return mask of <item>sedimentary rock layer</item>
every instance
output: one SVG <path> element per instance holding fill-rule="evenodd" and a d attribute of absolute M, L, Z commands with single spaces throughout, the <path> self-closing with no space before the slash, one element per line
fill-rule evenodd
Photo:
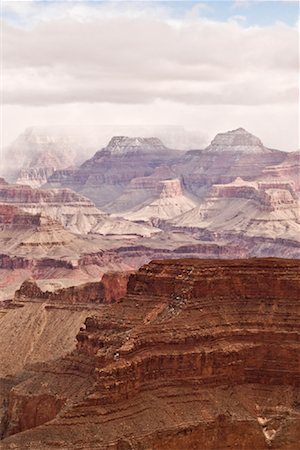
<path fill-rule="evenodd" d="M 43 362 L 54 359 L 66 354 L 75 348 L 75 337 L 87 316 L 101 309 L 101 305 L 115 302 L 125 295 L 129 276 L 129 273 L 106 273 L 100 281 L 53 291 L 42 291 L 34 281 L 26 280 L 15 294 L 13 301 L 0 303 L 0 345 L 1 349 L 0 364 L 0 377 L 18 373 L 26 365 L 36 362 Z"/>
<path fill-rule="evenodd" d="M 1 449 L 126 449 L 182 450 L 266 449 L 297 450 L 300 436 L 300 369 L 299 352 L 300 330 L 300 261 L 275 259 L 227 260 L 190 260 L 155 261 L 143 267 L 130 277 L 127 295 L 118 303 L 105 307 L 100 315 L 88 318 L 78 336 L 77 350 L 67 357 L 36 371 L 34 375 L 10 391 L 5 437 Z"/>

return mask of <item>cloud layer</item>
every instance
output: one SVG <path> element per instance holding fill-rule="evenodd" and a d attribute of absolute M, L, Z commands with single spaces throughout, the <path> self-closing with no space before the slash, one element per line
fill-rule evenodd
<path fill-rule="evenodd" d="M 121 105 L 139 105 L 145 110 L 148 104 L 150 112 L 158 101 L 193 110 L 210 106 L 219 107 L 259 108 L 272 107 L 278 111 L 290 109 L 294 111 L 298 100 L 298 32 L 296 28 L 280 23 L 265 27 L 245 27 L 239 18 L 233 18 L 225 23 L 209 20 L 202 16 L 204 8 L 195 8 L 184 17 L 171 19 L 163 8 L 136 7 L 124 9 L 122 14 L 117 12 L 116 5 L 100 9 L 88 9 L 80 5 L 67 11 L 65 6 L 52 17 L 50 8 L 45 18 L 41 15 L 27 27 L 19 23 L 4 22 L 2 31 L 4 39 L 3 70 L 4 103 L 15 107 L 50 107 L 77 104 L 107 104 L 117 109 Z M 35 8 L 27 4 L 22 8 Z"/>

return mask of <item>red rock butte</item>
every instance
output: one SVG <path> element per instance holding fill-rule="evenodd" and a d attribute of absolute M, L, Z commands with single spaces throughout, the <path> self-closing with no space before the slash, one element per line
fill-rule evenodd
<path fill-rule="evenodd" d="M 254 259 L 244 260 L 200 260 L 194 259 L 153 261 L 130 276 L 127 293 L 118 303 L 102 306 L 98 314 L 88 318 L 77 337 L 77 349 L 69 355 L 54 362 L 34 367 L 10 391 L 2 449 L 43 449 L 184 450 L 267 449 L 298 450 L 300 439 L 300 320 L 300 260 L 274 259 Z"/>

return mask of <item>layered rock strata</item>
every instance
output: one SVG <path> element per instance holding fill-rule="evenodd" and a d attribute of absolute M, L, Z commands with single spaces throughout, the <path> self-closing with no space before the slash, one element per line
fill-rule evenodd
<path fill-rule="evenodd" d="M 274 166 L 269 166 L 264 169 L 262 173 L 262 177 L 266 180 L 280 181 L 290 180 L 294 182 L 295 189 L 300 196 L 300 178 L 299 174 L 300 172 L 300 151 L 296 151 L 288 154 L 282 163 Z"/>
<path fill-rule="evenodd" d="M 78 234 L 86 234 L 91 233 L 105 235 L 109 234 L 116 235 L 129 235 L 139 236 L 150 235 L 157 231 L 149 226 L 142 226 L 120 218 L 113 218 L 99 210 L 89 199 L 68 189 L 34 189 L 28 186 L 4 184 L 0 185 L 0 203 L 15 206 L 26 212 L 34 215 L 38 214 L 42 214 L 50 217 L 54 220 L 59 222 L 66 228 L 72 232 Z"/>
<path fill-rule="evenodd" d="M 32 278 L 38 281 L 43 290 L 56 289 L 60 287 L 67 287 L 99 280 L 105 272 L 134 270 L 154 258 L 179 257 L 186 257 L 194 255 L 208 257 L 240 257 L 247 256 L 249 250 L 243 245 L 230 244 L 223 240 L 206 242 L 181 233 L 171 233 L 165 232 L 152 234 L 153 227 L 129 222 L 123 219 L 112 218 L 111 220 L 103 219 L 94 230 L 95 234 L 84 237 L 76 235 L 65 229 L 57 222 L 40 214 L 31 215 L 11 205 L 6 204 L 0 206 L 0 299 L 10 299 L 25 279 Z M 131 233 L 140 231 L 147 236 L 143 237 Z"/>
<path fill-rule="evenodd" d="M 69 187 L 85 195 L 93 200 L 100 207 L 115 200 L 121 195 L 128 184 L 135 178 L 146 177 L 152 175 L 156 169 L 162 165 L 168 164 L 183 152 L 167 148 L 158 138 L 150 138 L 119 136 L 114 136 L 109 142 L 107 146 L 95 153 L 95 155 L 84 163 L 74 172 L 68 176 L 64 173 L 61 179 L 62 185 Z M 57 183 L 60 177 L 58 172 L 48 179 L 50 183 Z"/>
<path fill-rule="evenodd" d="M 108 273 L 103 276 L 101 281 L 50 291 L 42 290 L 37 283 L 31 280 L 26 280 L 16 292 L 13 301 L 0 303 L 0 344 L 1 348 L 0 365 L 0 376 L 9 376 L 16 374 L 31 364 L 44 362 L 55 359 L 66 354 L 75 348 L 76 341 L 75 337 L 87 316 L 101 310 L 102 305 L 117 301 L 126 294 L 129 273 Z"/>
<path fill-rule="evenodd" d="M 300 213 L 299 202 L 292 183 L 284 182 L 250 182 L 238 178 L 231 183 L 213 185 L 206 197 L 197 207 L 175 218 L 171 222 L 176 226 L 183 228 L 194 227 L 215 232 L 224 237 L 226 233 L 230 232 L 238 238 L 240 234 L 246 239 L 250 237 L 261 237 L 267 239 L 281 238 L 299 243 L 300 229 Z"/>
<path fill-rule="evenodd" d="M 124 214 L 124 217 L 130 220 L 141 221 L 149 221 L 155 219 L 170 219 L 180 215 L 196 207 L 197 206 L 197 202 L 187 196 L 183 190 L 179 179 L 166 179 L 168 180 L 156 181 L 156 195 L 149 201 L 143 203 L 133 210 Z"/>
<path fill-rule="evenodd" d="M 6 439 L 2 443 L 1 449 L 50 449 L 54 448 L 91 449 L 136 449 L 175 450 L 188 448 L 197 450 L 252 449 L 266 449 L 297 450 L 300 436 L 300 363 L 299 358 L 300 324 L 300 260 L 262 259 L 218 261 L 192 260 L 155 261 L 143 267 L 129 279 L 127 295 L 120 302 L 105 308 L 101 315 L 89 317 L 77 337 L 77 350 L 67 357 L 36 371 L 34 375 L 11 390 L 7 415 Z"/>
<path fill-rule="evenodd" d="M 129 274 L 125 272 L 121 273 L 107 272 L 103 276 L 100 282 L 92 282 L 81 285 L 49 291 L 45 291 L 40 288 L 37 283 L 31 280 L 24 281 L 19 289 L 15 293 L 15 299 L 20 299 L 24 300 L 29 299 L 35 299 L 46 300 L 50 302 L 55 302 L 71 304 L 98 303 L 111 303 L 116 301 L 123 297 L 126 293 Z"/>
<path fill-rule="evenodd" d="M 241 177 L 246 180 L 251 181 L 258 179 L 263 173 L 267 166 L 276 166 L 284 162 L 289 154 L 285 152 L 268 148 L 263 145 L 260 139 L 248 132 L 242 128 L 237 128 L 239 129 L 217 134 L 208 147 L 200 151 L 192 151 L 188 152 L 172 166 L 172 169 L 183 178 L 184 185 L 186 189 L 197 196 L 202 197 L 213 184 L 222 184 L 231 183 L 237 177 Z"/>

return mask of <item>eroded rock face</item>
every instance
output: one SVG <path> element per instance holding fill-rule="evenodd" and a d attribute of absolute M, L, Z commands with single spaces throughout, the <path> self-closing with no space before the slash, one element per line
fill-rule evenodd
<path fill-rule="evenodd" d="M 293 184 L 288 182 L 272 181 L 268 182 L 246 181 L 238 177 L 231 183 L 213 185 L 200 205 L 171 220 L 174 225 L 183 229 L 193 227 L 217 233 L 219 237 L 225 237 L 228 232 L 235 236 L 234 241 L 238 240 L 240 235 L 243 240 L 253 239 L 252 248 L 253 256 L 261 256 L 264 251 L 263 245 L 261 249 L 255 248 L 255 239 L 259 238 L 270 239 L 285 239 L 293 242 L 299 248 L 300 222 L 300 215 L 299 202 Z M 269 255 L 276 255 L 275 251 Z"/>
<path fill-rule="evenodd" d="M 25 228 L 29 226 L 40 225 L 41 219 L 40 213 L 33 215 L 22 211 L 18 208 L 12 205 L 6 204 L 0 204 L 0 225 L 3 228 L 9 226 L 9 225 L 14 226 L 21 226 Z"/>
<path fill-rule="evenodd" d="M 29 280 L 23 282 L 19 290 L 16 291 L 15 295 L 15 299 L 34 299 L 32 298 L 47 300 L 51 302 L 55 302 L 71 304 L 94 303 L 111 303 L 117 301 L 126 294 L 129 273 L 108 272 L 103 276 L 101 281 L 86 283 L 82 285 L 74 286 L 67 288 L 58 289 L 53 291 L 44 291 L 40 289 L 36 282 Z"/>
<path fill-rule="evenodd" d="M 217 134 L 213 140 L 207 150 L 214 151 L 232 151 L 234 150 L 240 152 L 260 153 L 268 151 L 263 145 L 259 138 L 253 135 L 242 128 L 238 128 L 238 129 L 222 133 Z"/>
<path fill-rule="evenodd" d="M 156 181 L 156 194 L 147 201 L 144 201 L 140 206 L 135 208 L 133 211 L 125 212 L 122 216 L 128 219 L 135 221 L 149 221 L 153 222 L 160 219 L 167 220 L 180 215 L 196 207 L 198 203 L 187 196 L 187 195 L 183 190 L 179 179 L 166 179 L 168 180 Z"/>
<path fill-rule="evenodd" d="M 238 177 L 248 181 L 257 180 L 268 166 L 277 166 L 285 161 L 289 154 L 283 151 L 269 149 L 263 145 L 259 138 L 255 136 L 240 127 L 239 129 L 217 134 L 208 147 L 201 151 L 192 151 L 188 152 L 171 167 L 174 171 L 182 176 L 185 186 L 189 191 L 201 198 L 213 184 L 223 184 L 230 183 Z"/>
<path fill-rule="evenodd" d="M 266 167 L 263 171 L 262 175 L 266 180 L 281 181 L 289 180 L 293 181 L 295 189 L 299 196 L 300 190 L 300 179 L 299 175 L 300 171 L 300 151 L 296 151 L 297 152 L 288 153 L 284 161 L 280 164 L 273 166 Z"/>
<path fill-rule="evenodd" d="M 168 179 L 159 182 L 157 190 L 160 197 L 161 198 L 168 198 L 177 197 L 183 195 L 181 184 L 179 179 Z"/>
<path fill-rule="evenodd" d="M 0 201 L 4 204 L 15 206 L 26 212 L 34 215 L 41 214 L 45 215 L 60 223 L 66 228 L 72 232 L 78 234 L 85 234 L 92 233 L 104 235 L 108 234 L 121 235 L 151 235 L 155 230 L 150 226 L 143 226 L 129 222 L 120 218 L 113 218 L 99 210 L 89 199 L 68 189 L 34 189 L 28 186 L 10 185 L 0 185 Z"/>
<path fill-rule="evenodd" d="M 74 349 L 76 342 L 75 337 L 87 316 L 93 313 L 101 312 L 102 305 L 115 302 L 125 295 L 128 281 L 129 273 L 106 273 L 101 281 L 50 291 L 42 290 L 34 280 L 26 280 L 16 292 L 12 301 L 0 304 L 0 344 L 1 348 L 0 363 L 0 387 L 1 385 L 1 377 L 16 374 L 25 367 L 33 363 L 39 363 L 55 359 L 66 354 Z"/>
<path fill-rule="evenodd" d="M 138 137 L 114 136 L 109 142 L 106 148 L 109 151 L 113 154 L 122 154 L 140 152 L 146 152 L 144 153 L 153 152 L 162 152 L 168 149 L 166 148 L 160 140 L 160 139 L 153 137 L 152 138 Z"/>
<path fill-rule="evenodd" d="M 77 350 L 70 356 L 36 372 L 33 377 L 13 388 L 10 395 L 6 435 L 16 433 L 2 441 L 2 448 L 30 449 L 75 448 L 179 450 L 186 448 L 207 450 L 240 449 L 266 449 L 297 450 L 300 436 L 299 390 L 300 382 L 299 358 L 300 260 L 253 259 L 249 260 L 177 260 L 155 261 L 143 267 L 130 278 L 127 294 L 121 302 L 106 307 L 101 316 L 90 316 L 77 337 Z M 40 406 L 46 397 L 49 405 L 59 405 L 60 413 L 55 417 L 55 406 L 42 410 Z"/>
<path fill-rule="evenodd" d="M 106 147 L 96 152 L 94 156 L 82 164 L 75 172 L 71 173 L 67 177 L 65 173 L 61 178 L 62 185 L 71 187 L 75 190 L 82 193 L 90 198 L 100 207 L 115 200 L 121 195 L 128 184 L 135 178 L 147 177 L 153 174 L 156 168 L 169 163 L 182 153 L 182 152 L 167 148 L 159 139 L 154 138 L 115 136 L 110 141 Z M 58 173 L 49 178 L 49 182 L 57 182 L 59 178 Z"/>

